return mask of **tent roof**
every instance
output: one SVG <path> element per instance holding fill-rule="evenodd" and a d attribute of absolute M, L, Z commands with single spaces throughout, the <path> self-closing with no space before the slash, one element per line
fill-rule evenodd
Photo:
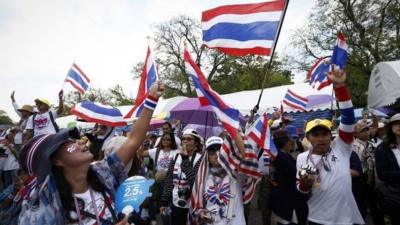
<path fill-rule="evenodd" d="M 368 93 L 368 107 L 374 108 L 375 107 L 381 107 L 389 105 L 395 102 L 400 96 L 400 61 L 393 61 L 389 62 L 381 62 L 375 65 L 375 66 L 370 77 Z"/>
<path fill-rule="evenodd" d="M 309 95 L 332 95 L 332 85 L 331 85 L 320 90 L 313 89 L 308 83 L 296 83 L 296 84 L 280 86 L 276 87 L 268 88 L 264 89 L 262 98 L 261 98 L 259 111 L 273 112 L 273 107 L 280 107 L 282 101 L 288 89 L 292 90 L 295 93 L 304 97 L 306 97 Z M 222 99 L 235 108 L 239 109 L 243 114 L 249 114 L 251 109 L 256 105 L 261 89 L 257 90 L 245 91 L 222 95 Z M 331 103 L 327 103 L 325 104 L 318 105 L 312 108 L 307 108 L 306 111 L 316 110 L 321 109 L 319 110 L 330 109 L 331 107 Z M 283 104 L 283 110 L 287 112 L 299 111 Z"/>

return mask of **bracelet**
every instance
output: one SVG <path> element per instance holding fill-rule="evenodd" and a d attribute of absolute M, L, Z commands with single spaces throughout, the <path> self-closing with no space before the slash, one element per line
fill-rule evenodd
<path fill-rule="evenodd" d="M 158 100 L 158 98 L 148 95 L 145 100 L 144 105 L 144 107 L 148 108 L 146 109 L 152 110 L 154 111 L 156 107 Z"/>

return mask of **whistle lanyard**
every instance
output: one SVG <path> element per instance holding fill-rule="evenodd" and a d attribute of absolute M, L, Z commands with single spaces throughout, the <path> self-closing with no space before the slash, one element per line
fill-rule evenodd
<path fill-rule="evenodd" d="M 101 225 L 99 215 L 95 201 L 93 193 L 91 189 L 89 189 L 90 194 L 91 198 L 91 204 L 93 209 L 95 213 L 96 219 L 98 225 Z M 84 223 L 82 221 L 80 208 L 76 197 L 74 195 L 74 202 L 75 206 L 78 216 L 79 223 L 80 225 L 84 225 Z M 103 200 L 106 201 L 106 199 Z"/>
<path fill-rule="evenodd" d="M 321 154 L 321 159 L 317 162 L 319 163 L 315 163 L 312 157 L 312 150 L 309 150 L 309 153 L 307 157 L 307 161 L 310 161 L 312 163 L 313 167 L 317 169 L 317 182 L 320 183 L 321 181 L 321 176 L 322 166 L 324 167 L 326 171 L 330 171 L 330 167 L 330 166 L 325 166 L 324 163 L 324 156 L 326 159 L 327 163 L 329 163 L 327 159 L 327 155 L 331 152 L 331 148 L 328 152 L 322 155 Z M 329 168 L 325 168 L 328 167 L 329 167 Z"/>

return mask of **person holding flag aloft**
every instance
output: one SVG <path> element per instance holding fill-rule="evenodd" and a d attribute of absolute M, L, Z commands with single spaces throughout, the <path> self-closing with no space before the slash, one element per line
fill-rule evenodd
<path fill-rule="evenodd" d="M 194 186 L 192 191 L 190 213 L 191 222 L 203 224 L 230 224 L 235 225 L 246 224 L 245 219 L 243 205 L 249 202 L 252 198 L 255 191 L 255 187 L 261 176 L 257 171 L 257 158 L 252 147 L 245 138 L 243 138 L 238 134 L 235 143 L 228 134 L 224 141 L 222 138 L 214 136 L 209 138 L 206 142 L 206 152 L 201 162 Z M 243 166 L 252 164 L 253 168 Z M 245 149 L 240 148 L 244 143 Z M 236 144 L 237 141 L 244 142 Z"/>
<path fill-rule="evenodd" d="M 338 133 L 338 137 L 333 140 L 331 130 L 332 125 L 331 121 L 324 119 L 315 119 L 307 123 L 305 129 L 306 137 L 311 145 L 309 151 L 303 152 L 298 156 L 296 165 L 298 182 L 297 186 L 300 192 L 312 195 L 308 201 L 309 213 L 308 219 L 310 224 L 341 224 L 345 225 L 358 224 L 365 224 L 362 218 L 353 195 L 350 170 L 351 144 L 353 140 L 353 127 L 355 123 L 354 113 L 349 91 L 345 84 L 346 76 L 344 70 L 335 70 L 327 75 L 332 82 L 341 113 L 341 120 Z"/>

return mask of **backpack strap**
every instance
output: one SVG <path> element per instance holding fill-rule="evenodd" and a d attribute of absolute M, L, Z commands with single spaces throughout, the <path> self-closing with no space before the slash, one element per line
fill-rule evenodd
<path fill-rule="evenodd" d="M 35 131 L 35 118 L 37 114 L 36 113 L 32 115 L 32 137 L 34 137 Z"/>
<path fill-rule="evenodd" d="M 55 129 L 56 133 L 60 132 L 59 131 L 59 128 L 57 124 L 54 119 L 54 117 L 51 111 L 49 111 L 49 116 L 53 126 Z"/>
<path fill-rule="evenodd" d="M 154 166 L 154 170 L 156 170 L 157 166 L 157 164 L 159 156 L 161 149 L 159 148 L 157 148 L 155 158 Z"/>

